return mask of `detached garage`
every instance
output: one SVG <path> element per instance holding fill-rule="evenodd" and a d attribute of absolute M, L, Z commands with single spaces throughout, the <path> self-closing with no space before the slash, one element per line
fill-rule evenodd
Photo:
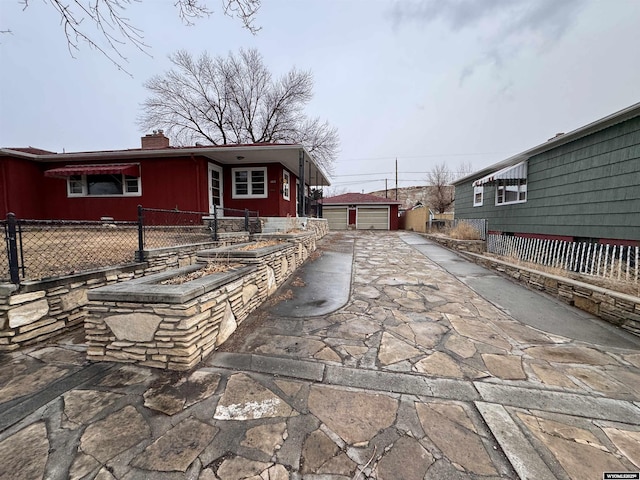
<path fill-rule="evenodd" d="M 352 193 L 322 199 L 322 217 L 328 220 L 330 230 L 345 230 L 349 229 L 368 230 L 398 230 L 398 210 L 400 202 L 372 195 Z"/>

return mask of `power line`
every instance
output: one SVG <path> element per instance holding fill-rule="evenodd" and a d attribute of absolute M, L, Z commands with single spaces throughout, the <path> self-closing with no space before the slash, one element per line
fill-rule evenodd
<path fill-rule="evenodd" d="M 375 173 L 366 173 L 352 174 L 332 175 L 332 178 L 347 177 L 371 176 L 374 175 L 394 175 L 394 172 L 379 172 Z M 417 174 L 426 175 L 432 172 L 428 171 L 399 171 L 399 174 Z M 470 172 L 463 171 L 458 172 L 450 172 L 451 174 L 458 175 L 467 174 Z"/>
<path fill-rule="evenodd" d="M 509 155 L 513 152 L 480 152 L 478 153 L 455 153 L 431 154 L 411 156 L 398 156 L 397 158 L 401 160 L 405 159 L 434 158 L 441 157 L 475 156 L 494 155 Z M 387 156 L 383 157 L 374 157 L 352 158 L 340 158 L 339 161 L 354 161 L 377 160 L 393 160 L 397 157 L 393 156 Z"/>

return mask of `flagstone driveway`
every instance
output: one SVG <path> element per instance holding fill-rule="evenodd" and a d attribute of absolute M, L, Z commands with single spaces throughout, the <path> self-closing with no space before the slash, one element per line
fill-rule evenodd
<path fill-rule="evenodd" d="M 603 471 L 640 472 L 640 351 L 585 343 L 527 327 L 490 303 L 403 240 L 405 234 L 360 232 L 325 236 L 320 250 L 348 252 L 354 267 L 347 304 L 335 312 L 301 318 L 281 316 L 276 302 L 294 301 L 296 288 L 312 289 L 313 261 L 303 267 L 310 275 L 296 277 L 242 325 L 227 344 L 192 372 L 182 374 L 117 364 L 85 364 L 81 338 L 71 337 L 44 348 L 33 348 L 1 357 L 0 375 L 0 478 L 174 479 L 331 480 L 362 479 L 495 479 L 499 478 L 570 479 L 602 478 Z"/>

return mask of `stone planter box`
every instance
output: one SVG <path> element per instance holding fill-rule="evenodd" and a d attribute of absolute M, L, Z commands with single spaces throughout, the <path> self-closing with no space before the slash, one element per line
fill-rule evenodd
<path fill-rule="evenodd" d="M 199 252 L 197 259 L 200 262 L 228 262 L 258 265 L 265 269 L 269 282 L 280 286 L 308 256 L 308 251 L 301 243 L 295 244 L 286 242 L 281 244 L 248 250 L 239 249 L 254 244 L 254 242 L 213 249 Z"/>
<path fill-rule="evenodd" d="M 125 362 L 172 370 L 189 370 L 204 359 L 233 333 L 239 324 L 285 281 L 310 253 L 302 244 L 283 243 L 278 245 L 251 250 L 238 250 L 239 245 L 199 251 L 198 258 L 200 263 L 89 291 L 85 326 L 88 359 L 94 361 L 106 361 Z M 216 273 L 178 285 L 162 285 L 162 281 L 192 272 L 204 266 L 203 261 L 242 263 L 241 267 L 222 273 Z"/>
<path fill-rule="evenodd" d="M 257 241 L 264 240 L 279 240 L 286 241 L 297 246 L 296 257 L 296 266 L 300 266 L 317 247 L 316 242 L 318 238 L 314 231 L 304 231 L 306 232 L 290 233 L 272 233 L 260 234 L 253 236 Z"/>
<path fill-rule="evenodd" d="M 195 265 L 93 290 L 87 294 L 90 302 L 87 306 L 88 315 L 85 320 L 88 359 L 94 361 L 110 361 L 134 363 L 159 368 L 174 370 L 189 370 L 205 358 L 219 345 L 224 342 L 244 319 L 265 300 L 270 291 L 275 291 L 275 285 L 270 285 L 265 270 L 255 265 L 248 265 L 227 272 L 213 274 L 178 285 L 161 285 L 161 281 L 197 270 L 203 265 Z"/>

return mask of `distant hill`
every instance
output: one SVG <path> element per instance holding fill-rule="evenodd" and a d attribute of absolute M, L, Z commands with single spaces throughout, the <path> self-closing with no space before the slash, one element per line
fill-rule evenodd
<path fill-rule="evenodd" d="M 398 187 L 398 201 L 402 202 L 401 209 L 409 209 L 413 207 L 418 203 L 429 205 L 429 196 L 433 187 L 424 185 L 424 186 Z M 388 188 L 386 196 L 390 199 L 395 200 L 395 188 Z M 379 190 L 377 191 L 369 192 L 369 194 L 385 198 L 385 190 Z M 453 213 L 455 204 L 450 207 L 449 211 Z M 451 189 L 453 195 L 454 186 L 448 187 Z"/>

